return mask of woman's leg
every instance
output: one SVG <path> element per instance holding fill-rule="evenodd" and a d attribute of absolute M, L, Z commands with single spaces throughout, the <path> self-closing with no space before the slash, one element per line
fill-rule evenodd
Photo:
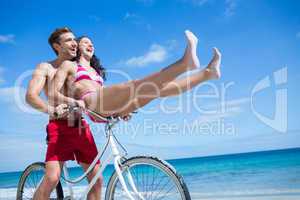
<path fill-rule="evenodd" d="M 214 54 L 212 59 L 206 68 L 197 73 L 195 73 L 187 77 L 177 80 L 172 81 L 168 83 L 164 86 L 160 92 L 160 97 L 165 97 L 178 95 L 187 91 L 191 89 L 197 85 L 205 81 L 215 79 L 219 79 L 221 76 L 220 68 L 221 60 L 221 54 L 217 48 L 213 48 L 213 52 Z"/>
<path fill-rule="evenodd" d="M 163 87 L 164 83 L 174 80 L 177 76 L 184 72 L 183 68 L 180 69 L 181 61 L 179 61 L 171 66 L 161 71 L 151 75 L 143 79 L 130 81 L 125 83 L 119 84 L 114 85 L 106 87 L 102 87 L 97 90 L 97 95 L 90 96 L 84 99 L 86 104 L 89 109 L 101 114 L 105 116 L 117 115 L 123 111 L 131 102 L 139 96 L 146 96 L 151 99 L 159 97 L 159 90 Z"/>
<path fill-rule="evenodd" d="M 220 69 L 221 59 L 221 54 L 217 48 L 213 48 L 214 54 L 212 59 L 206 68 L 197 73 L 195 73 L 187 77 L 169 82 L 159 91 L 159 96 L 161 97 L 165 97 L 178 95 L 186 91 L 191 89 L 197 85 L 205 81 L 213 79 L 219 79 L 221 75 Z M 129 104 L 127 108 L 123 110 L 119 115 L 124 116 L 130 113 L 138 108 L 142 107 L 147 104 L 154 99 L 152 98 L 140 97 L 142 98 L 136 98 Z"/>
<path fill-rule="evenodd" d="M 88 106 L 88 108 L 102 114 L 103 115 L 108 116 L 118 114 L 124 111 L 131 103 L 133 101 L 138 97 L 142 96 L 148 99 L 149 98 L 151 99 L 159 97 L 159 92 L 167 82 L 174 80 L 177 76 L 189 70 L 194 69 L 199 66 L 199 59 L 195 56 L 197 44 L 197 38 L 190 32 L 186 30 L 187 46 L 185 52 L 182 58 L 173 64 L 165 68 L 159 72 L 153 74 L 143 79 L 131 81 L 126 83 L 114 85 L 112 86 L 99 88 L 96 95 L 86 98 L 85 101 Z"/>

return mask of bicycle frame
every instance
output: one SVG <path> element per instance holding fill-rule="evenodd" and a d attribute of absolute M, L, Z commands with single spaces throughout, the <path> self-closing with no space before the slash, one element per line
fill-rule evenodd
<path fill-rule="evenodd" d="M 91 113 L 106 122 L 105 129 L 106 142 L 102 151 L 98 153 L 86 171 L 79 177 L 71 181 L 66 162 L 62 167 L 64 176 L 61 177 L 66 181 L 70 194 L 64 198 L 65 200 L 69 199 L 74 200 L 74 192 L 72 186 L 76 184 L 88 176 L 89 173 L 93 170 L 97 163 L 102 157 L 109 147 L 111 148 L 111 152 L 108 157 L 102 160 L 101 164 L 97 170 L 95 175 L 79 197 L 81 200 L 86 199 L 89 193 L 111 160 L 113 163 L 115 170 L 111 177 L 106 190 L 105 197 L 107 199 L 113 198 L 116 191 L 117 184 L 121 184 L 121 195 L 125 195 L 131 200 L 137 199 L 140 200 L 144 200 L 143 194 L 148 196 L 147 189 L 146 193 L 137 191 L 136 183 L 141 183 L 139 176 L 132 178 L 131 169 L 136 169 L 135 166 L 145 165 L 148 166 L 156 167 L 159 172 L 154 174 L 162 173 L 166 175 L 164 176 L 159 175 L 160 179 L 159 184 L 154 184 L 155 177 L 152 178 L 152 185 L 154 188 L 150 189 L 151 195 L 153 194 L 160 199 L 164 197 L 161 197 L 158 192 L 165 188 L 166 184 L 157 192 L 157 187 L 166 176 L 168 179 L 167 183 L 171 181 L 172 187 L 163 193 L 165 197 L 170 195 L 169 193 L 175 185 L 177 189 L 177 194 L 179 193 L 182 199 L 191 200 L 187 187 L 182 178 L 170 164 L 158 158 L 150 156 L 137 156 L 127 159 L 127 151 L 114 135 L 112 129 L 115 124 L 121 120 L 118 116 L 117 118 L 113 117 L 105 118 L 92 111 L 87 110 L 85 111 Z M 39 162 L 38 163 L 34 163 L 27 167 L 20 179 L 17 193 L 17 197 L 23 197 L 25 182 L 33 170 L 40 169 L 44 169 L 45 165 Z M 61 183 L 55 188 L 57 189 L 56 194 L 59 198 L 63 196 Z M 30 193 L 35 192 L 35 188 L 38 188 L 45 177 L 42 178 L 37 185 L 35 181 L 31 181 L 35 184 Z M 123 152 L 119 151 L 120 147 L 123 149 Z M 144 181 L 142 181 L 143 187 L 144 189 Z M 146 188 L 148 188 L 148 184 L 146 182 Z M 75 109 L 69 108 L 69 111 Z M 82 128 L 78 127 L 80 131 Z M 126 182 L 124 178 L 126 175 Z"/>
<path fill-rule="evenodd" d="M 87 198 L 87 195 L 98 179 L 101 175 L 104 170 L 109 163 L 109 162 L 113 160 L 114 167 L 117 173 L 120 182 L 122 187 L 129 199 L 134 200 L 133 196 L 129 191 L 124 178 L 122 174 L 122 164 L 121 160 L 127 155 L 127 151 L 119 142 L 114 135 L 112 129 L 115 124 L 121 120 L 118 118 L 114 118 L 108 119 L 101 117 L 103 116 L 98 116 L 98 114 L 88 110 L 90 112 L 96 115 L 100 118 L 107 120 L 105 127 L 105 132 L 107 140 L 105 145 L 103 151 L 98 153 L 94 160 L 85 172 L 79 177 L 74 180 L 70 180 L 69 174 L 68 172 L 66 163 L 64 164 L 63 169 L 64 178 L 68 186 L 70 194 L 70 199 L 74 200 L 74 192 L 72 186 L 85 178 L 89 174 L 96 164 L 99 159 L 103 156 L 109 146 L 111 148 L 111 152 L 107 159 L 101 162 L 101 164 L 96 174 L 86 188 L 83 194 L 79 199 L 83 200 Z M 129 184 L 134 194 L 138 196 L 142 200 L 144 199 L 140 193 L 137 190 L 131 174 L 129 170 L 127 170 L 127 175 Z M 125 153 L 123 156 L 118 149 L 117 143 L 122 148 Z"/>

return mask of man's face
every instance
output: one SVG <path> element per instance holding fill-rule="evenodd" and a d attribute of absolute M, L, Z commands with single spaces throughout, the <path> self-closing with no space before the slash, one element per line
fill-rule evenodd
<path fill-rule="evenodd" d="M 69 57 L 69 59 L 76 57 L 77 51 L 77 42 L 75 41 L 75 37 L 73 33 L 69 32 L 67 33 L 63 33 L 65 34 L 60 35 L 60 41 L 58 45 L 58 49 L 59 55 L 64 55 L 65 57 Z"/>

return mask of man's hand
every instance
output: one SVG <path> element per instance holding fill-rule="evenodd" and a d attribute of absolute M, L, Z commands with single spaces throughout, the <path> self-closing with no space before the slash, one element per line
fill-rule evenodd
<path fill-rule="evenodd" d="M 58 118 L 62 118 L 67 116 L 68 114 L 69 108 L 68 110 L 68 105 L 66 104 L 61 104 L 56 107 L 49 107 L 49 114 L 51 117 Z"/>
<path fill-rule="evenodd" d="M 58 105 L 55 109 L 56 114 L 57 112 L 58 118 L 62 118 L 67 116 L 68 114 L 69 108 L 67 104 L 62 104 Z"/>
<path fill-rule="evenodd" d="M 86 106 L 85 107 L 85 102 L 82 100 L 76 100 L 75 103 L 75 105 L 79 107 L 80 109 L 84 110 Z"/>

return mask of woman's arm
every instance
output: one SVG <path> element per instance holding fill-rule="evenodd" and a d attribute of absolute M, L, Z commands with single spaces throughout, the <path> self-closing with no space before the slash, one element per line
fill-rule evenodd
<path fill-rule="evenodd" d="M 60 104 L 65 103 L 69 105 L 73 105 L 76 104 L 77 101 L 73 98 L 68 97 L 61 93 L 61 90 L 64 85 L 66 81 L 68 76 L 74 73 L 75 68 L 74 67 L 75 64 L 73 62 L 69 61 L 64 61 L 58 69 L 52 82 L 51 83 L 49 93 L 49 99 L 50 101 L 54 101 L 55 104 Z"/>

